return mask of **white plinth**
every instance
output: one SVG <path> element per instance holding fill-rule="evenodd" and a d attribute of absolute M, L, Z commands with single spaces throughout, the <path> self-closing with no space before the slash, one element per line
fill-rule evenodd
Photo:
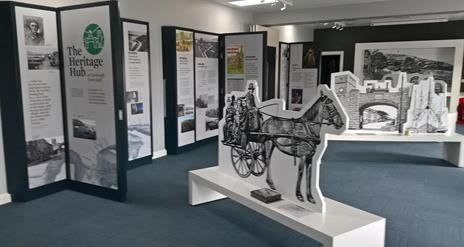
<path fill-rule="evenodd" d="M 282 208 L 284 206 L 295 206 L 292 202 L 285 200 L 269 204 L 266 204 L 255 199 L 250 196 L 251 191 L 259 188 L 250 184 L 221 172 L 218 167 L 213 167 L 189 172 L 189 204 L 196 205 L 221 199 L 227 197 L 276 221 L 290 228 L 324 244 L 325 247 L 383 247 L 385 242 L 385 231 L 386 219 L 338 202 L 330 199 L 326 197 L 326 214 L 305 210 L 302 214 L 298 215 Z"/>
<path fill-rule="evenodd" d="M 382 142 L 435 142 L 444 143 L 443 158 L 453 164 L 459 167 L 464 167 L 464 145 L 462 144 L 464 141 L 464 135 L 459 134 L 455 133 L 448 135 L 417 135 L 407 136 L 396 134 L 358 134 L 347 133 L 340 135 L 332 135 L 328 134 L 326 138 L 330 141 L 359 141 Z"/>
<path fill-rule="evenodd" d="M 3 194 L 0 194 L 0 205 L 3 205 L 11 202 L 12 200 L 11 195 L 7 193 Z"/>

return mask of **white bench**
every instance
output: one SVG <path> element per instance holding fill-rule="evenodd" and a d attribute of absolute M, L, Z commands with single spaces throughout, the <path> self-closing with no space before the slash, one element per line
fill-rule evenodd
<path fill-rule="evenodd" d="M 433 142 L 444 143 L 443 158 L 453 164 L 459 167 L 464 167 L 464 145 L 462 144 L 464 141 L 464 135 L 456 133 L 451 134 L 446 136 L 444 135 L 419 135 L 405 136 L 397 134 L 363 134 L 345 133 L 341 135 L 327 135 L 327 140 L 332 141 L 357 141 L 380 142 Z"/>
<path fill-rule="evenodd" d="M 255 186 L 226 174 L 220 171 L 218 166 L 189 172 L 189 202 L 192 206 L 225 198 L 229 198 L 274 220 L 288 227 L 322 243 L 326 247 L 383 247 L 385 242 L 385 235 L 386 219 L 327 198 L 325 198 L 327 206 L 325 214 L 315 212 L 300 208 L 288 200 L 284 200 L 276 202 L 270 204 L 266 204 L 250 196 L 251 190 L 260 189 Z M 287 209 L 295 209 L 295 211 Z"/>

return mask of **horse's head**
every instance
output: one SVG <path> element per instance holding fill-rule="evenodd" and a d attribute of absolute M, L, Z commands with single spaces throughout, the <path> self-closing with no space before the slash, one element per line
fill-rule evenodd
<path fill-rule="evenodd" d="M 342 128 L 344 125 L 344 123 L 341 116 L 336 107 L 333 100 L 328 97 L 321 92 L 321 96 L 320 101 L 321 103 L 320 108 L 321 106 L 320 112 L 322 119 L 322 121 L 327 121 L 329 125 L 334 125 L 335 128 L 338 129 Z"/>

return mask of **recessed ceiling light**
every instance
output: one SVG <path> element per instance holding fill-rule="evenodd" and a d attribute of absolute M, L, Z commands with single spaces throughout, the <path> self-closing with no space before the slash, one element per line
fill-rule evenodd
<path fill-rule="evenodd" d="M 248 6 L 259 5 L 273 3 L 277 2 L 274 0 L 240 0 L 238 1 L 231 1 L 228 3 L 238 6 L 243 7 Z"/>

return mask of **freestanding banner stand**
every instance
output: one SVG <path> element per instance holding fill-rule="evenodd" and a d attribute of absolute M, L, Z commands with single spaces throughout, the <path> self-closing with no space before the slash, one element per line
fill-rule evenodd
<path fill-rule="evenodd" d="M 145 164 L 151 163 L 153 150 L 152 125 L 152 110 L 151 106 L 152 99 L 151 95 L 150 48 L 149 23 L 130 19 L 122 19 L 124 50 L 124 62 L 126 97 L 126 102 L 128 138 L 128 156 L 130 168 Z"/>
<path fill-rule="evenodd" d="M 125 200 L 126 190 L 127 136 L 124 107 L 124 88 L 122 76 L 122 33 L 117 2 L 105 2 L 75 6 L 58 9 L 12 2 L 5 2 L 0 4 L 1 28 L 13 39 L 2 39 L 0 46 L 4 55 L 1 59 L 1 106 L 8 188 L 14 201 L 26 201 L 68 188 L 90 194 L 121 201 Z"/>

